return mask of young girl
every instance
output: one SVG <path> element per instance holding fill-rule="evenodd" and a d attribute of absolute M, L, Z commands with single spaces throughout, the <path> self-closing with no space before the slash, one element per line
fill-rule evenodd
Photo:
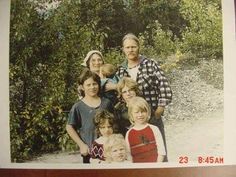
<path fill-rule="evenodd" d="M 109 136 L 105 144 L 104 145 L 104 153 L 106 160 L 106 162 L 110 163 L 119 162 L 129 162 L 128 159 L 129 155 L 128 154 L 126 143 L 124 137 L 120 134 L 114 134 L 110 136 Z"/>
<path fill-rule="evenodd" d="M 96 133 L 98 134 L 99 138 L 96 139 L 93 143 L 91 149 L 91 153 L 90 151 L 91 157 L 90 162 L 93 163 L 100 163 L 104 161 L 105 161 L 104 153 L 104 144 L 110 135 L 117 131 L 117 127 L 116 125 L 114 115 L 109 112 L 105 110 L 103 110 L 96 113 L 94 121 Z"/>
<path fill-rule="evenodd" d="M 83 158 L 83 163 L 89 163 L 90 156 L 89 153 L 89 148 L 91 147 L 92 143 L 96 137 L 94 132 L 95 129 L 93 120 L 96 112 L 101 109 L 106 109 L 111 111 L 112 110 L 110 101 L 107 99 L 99 97 L 100 89 L 100 77 L 96 74 L 88 69 L 84 69 L 81 74 L 79 78 L 79 84 L 81 89 L 81 93 L 83 97 L 80 101 L 74 104 L 70 111 L 67 122 L 66 129 L 69 135 L 80 148 L 80 152 Z"/>
<path fill-rule="evenodd" d="M 131 125 L 128 114 L 128 103 L 130 99 L 136 96 L 140 96 L 141 95 L 141 91 L 139 90 L 138 85 L 134 80 L 128 77 L 123 77 L 119 82 L 117 85 L 118 97 L 120 101 L 115 105 L 114 109 L 114 113 L 118 120 L 119 130 L 120 133 L 125 137 L 126 132 L 127 132 Z"/>
<path fill-rule="evenodd" d="M 166 154 L 162 137 L 158 127 L 155 126 L 148 123 L 149 120 L 151 115 L 151 111 L 149 106 L 147 102 L 141 97 L 134 97 L 132 98 L 131 98 L 128 104 L 128 113 L 130 121 L 133 125 L 134 126 L 130 129 L 128 131 L 125 138 L 128 145 L 129 150 L 131 153 L 133 163 L 134 162 L 162 162 Z"/>

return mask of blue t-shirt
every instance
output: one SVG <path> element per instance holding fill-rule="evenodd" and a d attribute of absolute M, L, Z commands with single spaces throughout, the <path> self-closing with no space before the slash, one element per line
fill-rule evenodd
<path fill-rule="evenodd" d="M 98 110 L 102 110 L 103 109 L 113 112 L 112 108 L 111 103 L 108 99 L 104 98 L 101 98 L 101 104 L 97 107 L 96 108 L 92 107 L 89 106 L 82 101 L 80 101 L 74 104 L 70 111 L 68 118 L 67 124 L 72 125 L 77 131 L 81 139 L 82 139 L 90 148 L 93 142 L 97 137 L 95 133 L 94 118 L 95 115 Z"/>

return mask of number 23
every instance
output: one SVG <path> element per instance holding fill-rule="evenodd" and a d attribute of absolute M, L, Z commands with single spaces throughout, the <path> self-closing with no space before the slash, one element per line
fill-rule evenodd
<path fill-rule="evenodd" d="M 183 164 L 184 163 L 188 163 L 188 157 L 186 156 L 183 156 L 179 157 L 179 163 Z"/>

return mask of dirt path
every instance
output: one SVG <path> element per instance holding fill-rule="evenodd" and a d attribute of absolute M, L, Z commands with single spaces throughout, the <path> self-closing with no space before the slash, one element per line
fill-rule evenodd
<path fill-rule="evenodd" d="M 198 119 L 190 120 L 175 120 L 166 122 L 165 127 L 167 142 L 169 161 L 172 162 L 179 162 L 180 158 L 186 156 L 188 157 L 189 161 L 197 161 L 197 156 L 201 156 L 208 157 L 206 156 L 223 157 L 223 145 L 224 129 L 223 110 L 218 111 L 210 114 Z"/>
<path fill-rule="evenodd" d="M 169 120 L 165 122 L 165 128 L 167 141 L 168 153 L 169 162 L 179 162 L 180 157 L 188 156 L 189 161 L 196 161 L 198 156 L 208 156 L 223 157 L 223 134 L 224 136 L 223 127 L 223 110 L 219 111 L 215 112 L 198 119 L 188 120 Z M 47 154 L 32 161 L 29 163 L 81 163 L 81 158 L 79 152 L 67 153 L 63 153 Z"/>

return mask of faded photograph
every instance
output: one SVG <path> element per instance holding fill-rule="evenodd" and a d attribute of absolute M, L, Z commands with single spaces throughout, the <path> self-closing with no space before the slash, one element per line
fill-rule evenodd
<path fill-rule="evenodd" d="M 222 8 L 220 0 L 164 0 L 140 1 L 123 0 L 63 1 L 59 0 L 37 1 L 28 0 L 24 1 L 11 1 L 10 22 L 9 91 L 10 99 L 10 150 L 12 163 L 53 163 L 60 164 L 65 163 L 82 164 L 86 163 L 95 164 L 135 164 L 146 163 L 156 163 L 155 167 L 165 164 L 187 165 L 191 163 L 198 165 L 224 164 L 224 93 L 222 21 Z"/>

